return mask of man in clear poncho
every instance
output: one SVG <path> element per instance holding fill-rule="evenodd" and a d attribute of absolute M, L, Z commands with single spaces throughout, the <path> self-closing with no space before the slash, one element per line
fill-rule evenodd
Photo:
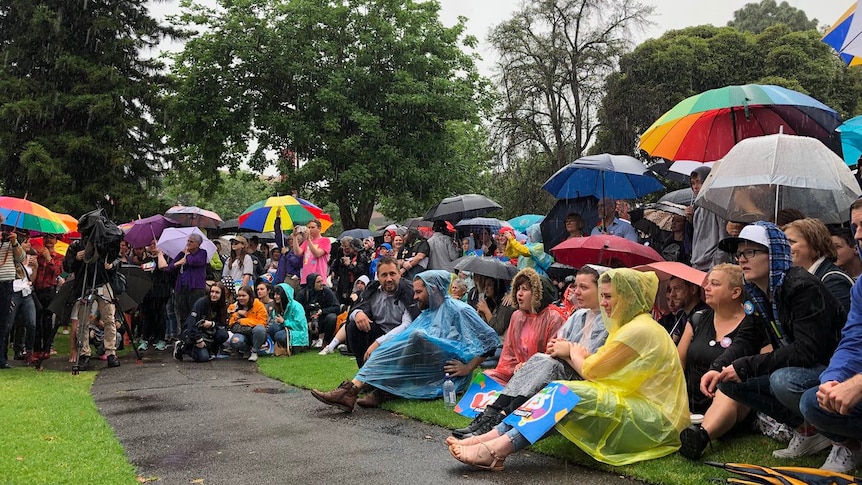
<path fill-rule="evenodd" d="M 593 355 L 572 356 L 575 369 L 586 380 L 563 382 L 581 398 L 576 406 L 555 426 L 559 432 L 596 460 L 616 466 L 668 455 L 679 449 L 678 433 L 690 423 L 684 377 L 675 346 L 665 330 L 651 318 L 650 313 L 658 287 L 658 279 L 652 271 L 644 273 L 629 269 L 609 270 L 600 280 L 601 303 L 605 325 L 609 332 L 606 343 Z M 450 452 L 457 460 L 485 469 L 502 470 L 505 457 L 531 444 L 517 430 L 504 423 L 486 434 L 461 440 L 449 439 Z"/>
<path fill-rule="evenodd" d="M 473 308 L 448 296 L 450 273 L 440 270 L 429 270 L 415 276 L 413 281 L 414 297 L 423 311 L 403 332 L 385 335 L 376 349 L 351 381 L 345 381 L 336 389 L 330 392 L 312 391 L 312 395 L 321 402 L 352 412 L 355 404 L 365 407 L 374 407 L 381 403 L 386 393 L 409 399 L 431 399 L 441 396 L 441 387 L 448 371 L 457 389 L 464 390 L 469 384 L 472 372 L 487 355 L 493 354 L 499 342 L 496 332 L 482 320 Z M 375 388 L 371 394 L 357 402 L 356 396 L 366 384 Z"/>

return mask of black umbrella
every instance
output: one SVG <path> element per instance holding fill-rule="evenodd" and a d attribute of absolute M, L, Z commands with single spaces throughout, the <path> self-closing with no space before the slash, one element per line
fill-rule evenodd
<path fill-rule="evenodd" d="M 498 203 L 482 195 L 476 194 L 467 194 L 446 198 L 434 206 L 425 214 L 424 218 L 430 220 L 447 220 L 453 223 L 465 218 L 478 217 L 503 208 Z"/>
<path fill-rule="evenodd" d="M 686 206 L 692 205 L 695 197 L 691 188 L 684 188 L 667 193 L 659 199 L 659 202 L 669 202 L 679 204 Z"/>
<path fill-rule="evenodd" d="M 467 256 L 460 259 L 454 266 L 456 270 L 465 271 L 484 276 L 502 280 L 510 280 L 517 274 L 518 270 L 515 266 L 492 257 L 487 257 Z"/>
<path fill-rule="evenodd" d="M 553 280 L 560 281 L 564 281 L 566 277 L 573 276 L 577 274 L 578 269 L 572 266 L 557 262 L 555 262 L 548 267 L 547 271 L 548 277 Z"/>
<path fill-rule="evenodd" d="M 126 278 L 126 290 L 118 298 L 118 303 L 121 311 L 127 311 L 138 306 L 153 286 L 152 277 L 137 265 L 122 265 L 119 270 Z"/>
<path fill-rule="evenodd" d="M 565 227 L 565 220 L 569 213 L 575 213 L 580 214 L 583 219 L 585 224 L 583 229 L 584 235 L 589 235 L 590 231 L 598 222 L 597 205 L 598 199 L 591 197 L 582 197 L 575 199 L 559 199 L 547 215 L 540 225 L 544 246 L 547 250 L 557 245 L 568 237 Z"/>
<path fill-rule="evenodd" d="M 362 228 L 357 228 L 344 231 L 335 238 L 339 240 L 343 238 L 348 236 L 353 238 L 364 239 L 369 237 L 373 235 L 372 231 L 368 229 Z"/>
<path fill-rule="evenodd" d="M 238 230 L 239 226 L 238 218 L 234 218 L 223 222 L 218 225 L 218 229 L 219 233 L 231 232 L 235 232 Z"/>

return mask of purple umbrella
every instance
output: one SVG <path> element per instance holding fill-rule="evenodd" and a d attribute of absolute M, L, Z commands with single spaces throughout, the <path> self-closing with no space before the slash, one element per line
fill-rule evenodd
<path fill-rule="evenodd" d="M 154 240 L 158 240 L 165 228 L 170 227 L 176 227 L 178 224 L 173 220 L 159 214 L 145 218 L 136 220 L 125 226 L 125 241 L 132 247 L 144 247 L 150 244 Z"/>

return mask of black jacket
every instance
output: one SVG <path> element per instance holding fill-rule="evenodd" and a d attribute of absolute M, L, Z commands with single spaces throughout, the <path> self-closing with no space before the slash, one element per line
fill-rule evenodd
<path fill-rule="evenodd" d="M 395 297 L 399 303 L 405 307 L 413 319 L 417 318 L 420 312 L 418 306 L 413 297 L 413 286 L 407 279 L 402 277 L 396 290 Z M 376 280 L 369 284 L 364 292 L 362 293 L 360 302 L 350 310 L 362 310 L 372 321 L 376 320 L 373 310 L 370 303 L 371 297 L 377 292 L 382 291 L 380 288 L 380 281 Z"/>
<path fill-rule="evenodd" d="M 849 312 L 850 306 L 850 290 L 854 283 L 853 279 L 831 261 L 827 259 L 821 263 L 813 274 L 820 280 L 829 291 L 843 306 L 845 312 Z"/>
<path fill-rule="evenodd" d="M 779 318 L 790 341 L 789 345 L 781 345 L 769 321 L 755 312 L 756 318 L 744 320 L 740 325 L 736 337 L 729 348 L 710 366 L 711 370 L 720 370 L 731 363 L 742 381 L 752 377 L 768 375 L 778 369 L 786 367 L 800 367 L 809 368 L 818 364 L 827 365 L 837 345 L 841 330 L 846 320 L 847 312 L 817 277 L 800 267 L 792 267 L 787 272 L 783 283 L 776 296 Z M 772 343 L 774 351 L 760 355 L 760 348 Z"/>

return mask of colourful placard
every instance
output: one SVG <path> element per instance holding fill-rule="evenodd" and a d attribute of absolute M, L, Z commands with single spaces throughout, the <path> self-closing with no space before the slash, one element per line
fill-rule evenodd
<path fill-rule="evenodd" d="M 526 438 L 533 444 L 543 436 L 558 422 L 573 409 L 580 399 L 573 391 L 566 386 L 558 382 L 552 382 L 536 394 L 528 401 L 511 414 L 505 418 L 503 422 L 512 425 Z"/>
<path fill-rule="evenodd" d="M 470 386 L 454 409 L 458 413 L 469 418 L 473 418 L 482 412 L 488 404 L 493 403 L 505 387 L 483 373 L 478 373 L 474 378 Z"/>

